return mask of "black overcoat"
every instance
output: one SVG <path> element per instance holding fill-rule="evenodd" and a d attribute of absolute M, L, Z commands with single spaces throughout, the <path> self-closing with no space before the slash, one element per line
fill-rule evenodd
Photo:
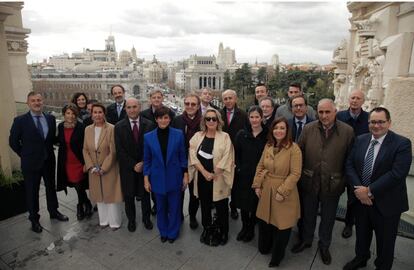
<path fill-rule="evenodd" d="M 122 191 L 124 196 L 127 197 L 142 196 L 144 193 L 143 174 L 134 172 L 134 166 L 139 162 L 143 161 L 144 145 L 144 134 L 152 130 L 156 127 L 152 122 L 141 116 L 139 118 L 139 138 L 137 144 L 134 139 L 130 122 L 127 117 L 120 121 L 115 126 L 115 137 L 116 153 L 119 165 Z"/>
<path fill-rule="evenodd" d="M 235 143 L 235 164 L 236 162 L 235 179 L 233 185 L 234 198 L 232 198 L 233 202 L 237 208 L 253 212 L 255 212 L 257 207 L 258 199 L 252 187 L 253 179 L 256 172 L 256 167 L 261 157 L 266 141 L 267 133 L 267 129 L 263 128 L 262 132 L 255 137 L 253 135 L 250 127 L 239 131 L 236 136 Z"/>

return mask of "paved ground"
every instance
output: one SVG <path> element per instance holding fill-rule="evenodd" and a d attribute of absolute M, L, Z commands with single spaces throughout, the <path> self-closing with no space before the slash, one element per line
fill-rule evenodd
<path fill-rule="evenodd" d="M 173 244 L 160 242 L 157 229 L 147 232 L 140 223 L 136 232 L 130 233 L 126 228 L 127 221 L 124 214 L 123 227 L 115 232 L 109 229 L 100 229 L 96 212 L 90 220 L 78 222 L 76 218 L 76 195 L 72 189 L 67 196 L 59 193 L 60 211 L 69 216 L 70 221 L 63 223 L 50 220 L 45 205 L 45 196 L 43 190 L 41 198 L 41 223 L 45 230 L 40 235 L 31 232 L 29 223 L 25 214 L 0 222 L 0 269 L 109 269 L 227 269 L 266 269 L 271 257 L 262 255 L 257 251 L 257 237 L 250 244 L 240 243 L 235 240 L 237 233 L 240 229 L 240 221 L 230 221 L 230 240 L 226 246 L 214 247 L 205 246 L 199 242 L 200 228 L 194 231 L 190 230 L 188 224 L 188 216 L 186 216 L 179 239 Z M 334 230 L 334 237 L 331 249 L 333 260 L 332 265 L 328 267 L 322 264 L 316 247 L 317 238 L 311 248 L 299 254 L 292 254 L 289 250 L 279 269 L 341 269 L 344 264 L 353 257 L 355 237 L 345 240 L 340 237 L 340 233 L 343 227 L 343 222 L 336 222 Z M 414 269 L 414 258 L 413 254 L 414 240 L 398 237 L 396 247 L 394 269 L 409 270 Z M 296 233 L 294 233 L 289 244 L 289 249 L 296 240 Z M 365 269 L 373 269 L 373 258 Z M 137 220 L 140 220 L 140 208 L 138 204 Z M 371 251 L 375 250 L 374 242 Z"/>

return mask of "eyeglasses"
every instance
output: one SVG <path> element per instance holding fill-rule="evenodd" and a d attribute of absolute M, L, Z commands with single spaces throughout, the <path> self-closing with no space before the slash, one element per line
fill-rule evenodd
<path fill-rule="evenodd" d="M 185 107 L 186 106 L 195 107 L 197 106 L 197 103 L 184 102 Z"/>
<path fill-rule="evenodd" d="M 212 122 L 210 121 L 214 122 L 217 122 L 217 118 L 215 117 L 205 117 L 205 120 L 208 122 Z"/>
<path fill-rule="evenodd" d="M 296 108 L 300 108 L 299 109 L 304 107 L 306 105 L 304 104 L 294 104 L 296 105 L 292 105 L 292 107 Z"/>
<path fill-rule="evenodd" d="M 387 122 L 389 121 L 379 120 L 372 120 L 368 122 L 370 125 L 375 125 L 379 124 L 377 125 L 382 125 L 386 123 Z"/>

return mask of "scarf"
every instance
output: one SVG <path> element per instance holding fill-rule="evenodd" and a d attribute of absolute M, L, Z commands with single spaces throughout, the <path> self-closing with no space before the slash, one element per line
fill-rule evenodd
<path fill-rule="evenodd" d="M 200 130 L 201 112 L 201 110 L 197 110 L 197 111 L 193 119 L 192 119 L 186 114 L 188 113 L 184 111 L 183 115 L 183 119 L 186 127 L 185 128 L 185 132 L 186 142 L 188 146 L 190 140 L 193 136 L 194 134 Z"/>

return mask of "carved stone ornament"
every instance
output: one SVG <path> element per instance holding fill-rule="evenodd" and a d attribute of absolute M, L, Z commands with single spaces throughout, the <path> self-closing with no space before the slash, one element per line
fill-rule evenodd
<path fill-rule="evenodd" d="M 378 18 L 369 18 L 371 19 L 361 20 L 357 20 L 353 22 L 357 29 L 357 32 L 360 37 L 371 37 L 375 36 L 376 30 L 376 25 L 379 21 Z"/>
<path fill-rule="evenodd" d="M 27 42 L 23 40 L 8 40 L 7 43 L 7 47 L 9 52 L 23 53 L 27 53 L 27 47 L 28 49 Z"/>

